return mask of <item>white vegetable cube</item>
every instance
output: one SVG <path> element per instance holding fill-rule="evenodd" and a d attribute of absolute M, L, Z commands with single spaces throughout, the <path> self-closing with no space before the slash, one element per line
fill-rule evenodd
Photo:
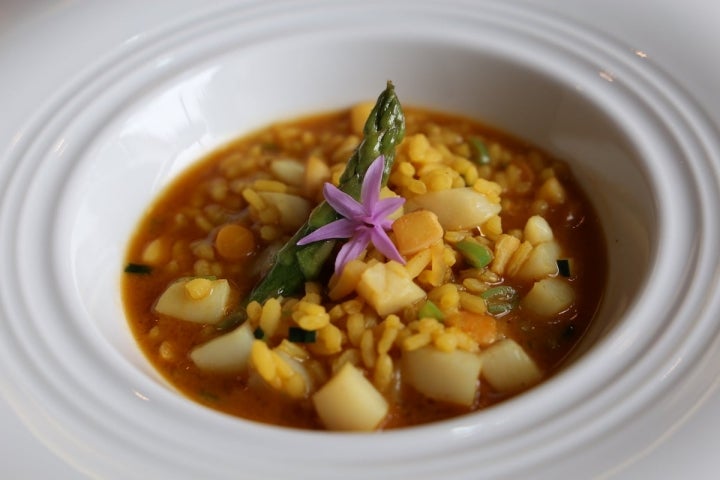
<path fill-rule="evenodd" d="M 307 219 L 310 213 L 312 207 L 309 201 L 302 197 L 295 195 L 279 192 L 270 192 L 262 191 L 257 194 L 269 204 L 273 205 L 277 208 L 280 215 L 279 224 L 288 231 L 295 230 L 301 226 Z"/>
<path fill-rule="evenodd" d="M 558 270 L 557 261 L 561 252 L 560 246 L 555 241 L 541 243 L 533 247 L 526 260 L 523 262 L 516 275 L 518 278 L 530 280 L 537 280 L 557 274 Z"/>
<path fill-rule="evenodd" d="M 524 228 L 523 235 L 524 240 L 528 241 L 533 245 L 537 245 L 546 242 L 551 242 L 554 238 L 552 229 L 548 222 L 543 217 L 538 215 L 534 215 L 529 218 Z"/>
<path fill-rule="evenodd" d="M 504 339 L 494 344 L 481 354 L 483 363 L 482 375 L 492 387 L 501 392 L 513 392 L 525 389 L 539 382 L 542 377 L 542 372 L 534 361 L 517 342 L 511 339 Z"/>
<path fill-rule="evenodd" d="M 531 289 L 521 301 L 522 308 L 528 310 L 541 317 L 551 317 L 558 314 L 572 306 L 575 300 L 575 292 L 571 285 L 565 280 L 558 278 L 546 278 L 535 283 Z"/>
<path fill-rule="evenodd" d="M 207 295 L 200 298 L 193 298 L 188 291 L 186 285 L 195 279 L 189 278 L 177 280 L 169 286 L 158 299 L 154 307 L 155 312 L 182 320 L 206 324 L 215 324 L 224 318 L 231 298 L 231 288 L 229 282 L 225 279 L 211 280 Z"/>
<path fill-rule="evenodd" d="M 247 367 L 254 336 L 250 325 L 246 323 L 230 332 L 215 338 L 193 349 L 190 354 L 191 360 L 200 368 L 204 370 L 226 373 L 243 372 Z"/>
<path fill-rule="evenodd" d="M 403 380 L 425 396 L 433 399 L 467 406 L 471 406 L 474 402 L 479 385 L 479 378 L 482 365 L 482 360 L 479 354 L 458 350 L 447 352 L 441 351 L 433 347 L 425 347 L 410 351 L 404 351 L 402 361 Z"/>
<path fill-rule="evenodd" d="M 371 431 L 376 429 L 388 413 L 389 405 L 382 395 L 363 374 L 357 367 L 348 362 L 321 388 L 313 395 L 312 399 L 317 412 L 324 425 L 331 430 L 356 431 Z"/>
<path fill-rule="evenodd" d="M 440 223 L 445 230 L 461 230 L 480 226 L 489 219 L 500 212 L 501 208 L 500 204 L 491 202 L 485 195 L 470 187 L 463 187 L 429 192 L 414 197 L 406 203 L 406 211 L 411 211 L 419 209 L 426 209 L 436 214 Z"/>
<path fill-rule="evenodd" d="M 367 268 L 362 274 L 356 288 L 359 294 L 382 316 L 394 313 L 424 298 L 426 294 L 424 290 L 415 283 L 403 266 L 396 262 L 392 261 L 384 264 L 378 263 Z"/>
<path fill-rule="evenodd" d="M 288 159 L 280 159 L 273 161 L 270 165 L 270 170 L 276 178 L 287 184 L 299 187 L 302 187 L 303 179 L 305 172 L 305 165 L 297 160 L 286 158 Z"/>

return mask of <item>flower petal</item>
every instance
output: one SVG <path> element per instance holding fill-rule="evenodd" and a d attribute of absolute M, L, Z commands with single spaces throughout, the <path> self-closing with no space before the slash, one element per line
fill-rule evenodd
<path fill-rule="evenodd" d="M 402 197 L 389 197 L 378 201 L 371 213 L 371 217 L 374 222 L 384 220 L 404 204 L 406 200 Z"/>
<path fill-rule="evenodd" d="M 349 220 L 343 218 L 323 226 L 312 232 L 298 241 L 296 245 L 304 245 L 318 241 L 330 239 L 351 238 L 355 232 L 356 224 Z"/>
<path fill-rule="evenodd" d="M 356 229 L 355 235 L 347 242 L 343 245 L 337 255 L 335 262 L 335 272 L 340 273 L 346 264 L 350 261 L 358 257 L 367 247 L 371 238 L 371 228 L 365 227 L 363 226 Z"/>
<path fill-rule="evenodd" d="M 373 212 L 379 199 L 380 191 L 382 187 L 382 179 L 385 163 L 385 159 L 384 155 L 380 155 L 371 163 L 366 172 L 361 189 L 361 202 L 365 207 L 368 212 Z"/>
<path fill-rule="evenodd" d="M 331 184 L 326 182 L 323 187 L 323 192 L 325 199 L 333 208 L 340 215 L 349 219 L 355 219 L 365 215 L 365 210 L 364 206 L 351 196 Z"/>
<path fill-rule="evenodd" d="M 371 231 L 371 240 L 374 246 L 388 259 L 397 261 L 402 264 L 406 263 L 405 259 L 401 255 L 392 241 L 385 231 L 380 227 L 376 225 Z"/>

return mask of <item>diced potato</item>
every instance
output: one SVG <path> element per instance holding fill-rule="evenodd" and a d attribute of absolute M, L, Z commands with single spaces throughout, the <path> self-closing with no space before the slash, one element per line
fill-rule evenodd
<path fill-rule="evenodd" d="M 559 257 L 561 250 L 559 246 L 556 242 L 552 241 L 539 244 L 535 246 L 517 272 L 516 277 L 527 280 L 537 280 L 557 274 L 558 270 L 557 261 Z"/>
<path fill-rule="evenodd" d="M 226 373 L 242 372 L 247 368 L 251 347 L 254 339 L 252 327 L 246 323 L 230 332 L 209 341 L 193 349 L 190 353 L 190 357 L 197 366 L 204 370 Z"/>
<path fill-rule="evenodd" d="M 513 392 L 525 389 L 539 382 L 542 377 L 542 372 L 534 361 L 517 342 L 511 339 L 504 339 L 494 344 L 482 353 L 482 375 L 492 387 L 501 392 Z"/>
<path fill-rule="evenodd" d="M 482 365 L 481 355 L 461 350 L 456 350 L 449 352 L 440 351 L 434 347 L 429 346 L 410 351 L 403 351 L 402 364 L 403 378 L 407 383 L 426 396 L 433 399 L 468 406 L 473 404 L 479 384 L 479 377 Z"/>
<path fill-rule="evenodd" d="M 316 410 L 323 424 L 330 430 L 355 431 L 371 431 L 376 429 L 388 413 L 389 405 L 383 396 L 363 374 L 360 370 L 348 361 L 340 369 L 330 380 L 313 395 L 312 399 Z"/>
<path fill-rule="evenodd" d="M 299 187 L 302 186 L 305 173 L 305 166 L 299 161 L 292 159 L 279 159 L 273 161 L 270 165 L 269 169 L 274 176 L 286 184 Z"/>
<path fill-rule="evenodd" d="M 553 232 L 551 227 L 543 217 L 538 215 L 534 215 L 527 220 L 523 233 L 524 240 L 529 242 L 534 246 L 535 246 L 541 243 L 553 241 L 554 237 Z"/>
<path fill-rule="evenodd" d="M 543 317 L 551 317 L 569 308 L 573 303 L 575 299 L 575 292 L 571 285 L 565 280 L 558 278 L 546 278 L 535 283 L 531 289 L 521 301 L 521 307 Z"/>
<path fill-rule="evenodd" d="M 464 187 L 430 192 L 414 197 L 406 202 L 406 211 L 425 209 L 434 212 L 443 228 L 447 230 L 462 230 L 480 226 L 492 217 L 500 212 L 501 208 L 500 204 L 491 202 L 484 194 L 480 193 L 471 187 Z"/>
<path fill-rule="evenodd" d="M 293 231 L 299 228 L 307 219 L 311 210 L 311 205 L 309 201 L 302 197 L 290 194 L 278 192 L 257 192 L 261 198 L 268 203 L 276 206 L 280 214 L 279 224 L 288 231 Z"/>
<path fill-rule="evenodd" d="M 397 262 L 391 261 L 387 263 L 378 263 L 367 268 L 360 277 L 357 287 L 358 293 L 382 316 L 394 313 L 424 298 L 426 294 L 422 288 L 416 285 L 404 267 Z"/>
<path fill-rule="evenodd" d="M 403 255 L 412 255 L 428 247 L 443 237 L 444 231 L 439 222 L 436 214 L 428 210 L 418 210 L 413 212 L 405 214 L 393 222 L 392 228 L 395 235 L 395 242 L 399 252 Z"/>
<path fill-rule="evenodd" d="M 188 282 L 192 282 L 194 278 L 184 278 L 173 283 L 160 295 L 153 309 L 158 313 L 166 315 L 182 320 L 206 324 L 215 324 L 224 318 L 231 298 L 231 288 L 229 282 L 225 279 L 212 280 L 210 294 L 198 299 L 193 299 L 186 287 Z"/>

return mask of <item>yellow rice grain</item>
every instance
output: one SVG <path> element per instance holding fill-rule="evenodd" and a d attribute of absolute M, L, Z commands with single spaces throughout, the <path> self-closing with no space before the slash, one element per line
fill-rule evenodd
<path fill-rule="evenodd" d="M 212 281 L 206 278 L 193 278 L 185 283 L 184 287 L 186 292 L 188 296 L 194 300 L 199 300 L 208 297 L 212 292 Z"/>
<path fill-rule="evenodd" d="M 158 266 L 166 262 L 169 258 L 169 254 L 166 242 L 163 238 L 155 238 L 144 247 L 141 258 L 144 263 L 155 266 Z"/>
<path fill-rule="evenodd" d="M 247 188 L 242 191 L 242 196 L 248 203 L 250 205 L 259 211 L 263 210 L 267 205 L 265 201 L 260 197 L 256 191 L 250 188 Z"/>
<path fill-rule="evenodd" d="M 276 365 L 271 351 L 266 343 L 260 340 L 254 340 L 251 347 L 250 361 L 255 369 L 265 381 L 271 382 L 277 377 Z"/>
<path fill-rule="evenodd" d="M 383 354 L 378 356 L 373 374 L 373 383 L 381 392 L 387 390 L 391 383 L 393 378 L 393 360 L 388 354 Z"/>
<path fill-rule="evenodd" d="M 407 261 L 405 265 L 405 269 L 408 274 L 410 278 L 414 278 L 418 276 L 430 263 L 432 258 L 432 253 L 430 247 L 417 253 Z"/>
<path fill-rule="evenodd" d="M 483 298 L 468 292 L 459 292 L 459 303 L 462 309 L 474 313 L 483 314 L 487 312 L 487 306 Z M 468 280 L 477 280 L 475 279 L 465 279 Z"/>
<path fill-rule="evenodd" d="M 252 186 L 255 191 L 273 192 L 280 193 L 286 193 L 288 190 L 288 186 L 284 183 L 277 180 L 258 179 L 254 182 Z"/>
<path fill-rule="evenodd" d="M 551 177 L 544 182 L 540 187 L 537 194 L 537 197 L 546 201 L 552 205 L 557 205 L 565 202 L 566 194 L 562 185 L 556 177 Z"/>
<path fill-rule="evenodd" d="M 328 312 L 331 322 L 335 322 L 339 320 L 345 316 L 345 314 L 346 314 L 341 305 L 337 305 L 333 306 Z"/>
<path fill-rule="evenodd" d="M 364 315 L 360 312 L 356 312 L 348 315 L 346 323 L 346 328 L 349 340 L 351 344 L 355 346 L 359 346 L 363 334 L 366 328 L 365 325 L 365 319 Z"/>
<path fill-rule="evenodd" d="M 314 353 L 322 355 L 332 355 L 342 351 L 343 336 L 339 328 L 332 324 L 328 324 L 317 331 L 317 335 L 316 342 L 310 346 Z"/>
<path fill-rule="evenodd" d="M 201 229 L 204 232 L 209 233 L 214 227 L 214 226 L 205 216 L 199 215 L 195 217 L 194 221 L 197 227 Z"/>
<path fill-rule="evenodd" d="M 506 268 L 506 272 L 509 277 L 515 276 L 529 256 L 534 247 L 530 242 L 526 241 L 521 243 L 508 262 Z"/>
<path fill-rule="evenodd" d="M 160 345 L 158 351 L 161 359 L 168 361 L 172 361 L 175 355 L 174 353 L 174 349 L 171 343 L 167 341 L 163 341 Z"/>
<path fill-rule="evenodd" d="M 377 352 L 381 355 L 390 351 L 395 341 L 402 326 L 397 316 L 392 316 L 397 319 L 397 325 L 392 322 L 384 321 L 382 325 L 384 327 L 377 343 Z"/>
<path fill-rule="evenodd" d="M 521 243 L 519 239 L 511 235 L 505 234 L 501 234 L 495 244 L 494 257 L 490 267 L 493 272 L 501 276 L 504 274 L 507 264 L 514 253 L 517 250 Z"/>
<path fill-rule="evenodd" d="M 364 302 L 357 298 L 351 299 L 342 303 L 343 310 L 348 314 L 358 313 L 362 311 L 364 306 Z"/>
<path fill-rule="evenodd" d="M 412 351 L 423 347 L 430 344 L 432 338 L 430 333 L 426 332 L 418 332 L 420 333 L 413 334 L 402 340 L 402 348 L 407 351 Z"/>
<path fill-rule="evenodd" d="M 259 326 L 268 337 L 272 337 L 276 332 L 280 324 L 282 313 L 282 307 L 280 301 L 276 298 L 270 298 L 263 305 L 257 321 Z M 248 315 L 250 316 L 249 312 L 250 306 L 248 304 Z M 257 302 L 252 302 L 257 305 Z"/>
<path fill-rule="evenodd" d="M 312 331 L 321 329 L 330 323 L 330 317 L 326 311 L 324 306 L 303 300 L 301 300 L 296 306 L 292 314 L 293 320 L 303 329 Z"/>
<path fill-rule="evenodd" d="M 417 179 L 413 179 L 408 183 L 407 187 L 410 193 L 418 195 L 427 193 L 427 188 L 426 184 L 421 181 Z"/>
<path fill-rule="evenodd" d="M 292 342 L 287 339 L 283 339 L 279 345 L 274 349 L 278 352 L 283 352 L 292 358 L 304 361 L 311 357 L 308 352 L 302 345 Z"/>
<path fill-rule="evenodd" d="M 446 352 L 452 352 L 457 348 L 458 342 L 457 336 L 451 332 L 444 331 L 434 337 L 433 342 L 434 346 L 440 350 Z"/>
<path fill-rule="evenodd" d="M 360 352 L 362 360 L 364 364 L 368 368 L 373 368 L 375 364 L 377 357 L 375 350 L 375 343 L 373 334 L 372 330 L 368 329 L 363 332 L 360 342 Z"/>
<path fill-rule="evenodd" d="M 264 225 L 260 227 L 260 234 L 261 238 L 267 242 L 273 241 L 277 239 L 281 236 L 281 232 L 277 226 L 271 225 Z"/>

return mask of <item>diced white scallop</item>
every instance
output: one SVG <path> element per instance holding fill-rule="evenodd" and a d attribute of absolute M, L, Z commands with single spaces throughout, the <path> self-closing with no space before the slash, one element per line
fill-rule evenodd
<path fill-rule="evenodd" d="M 389 405 L 383 396 L 363 374 L 357 367 L 348 362 L 322 387 L 313 395 L 312 399 L 317 412 L 325 427 L 330 430 L 351 431 L 372 431 L 376 429 L 388 413 Z"/>
<path fill-rule="evenodd" d="M 542 372 L 534 361 L 517 342 L 511 339 L 504 339 L 494 344 L 481 354 L 483 363 L 482 374 L 486 381 L 496 390 L 509 393 L 525 389 L 539 382 L 542 377 Z"/>
<path fill-rule="evenodd" d="M 482 360 L 479 354 L 458 350 L 447 352 L 441 351 L 431 346 L 403 352 L 402 363 L 402 372 L 404 381 L 426 396 L 433 399 L 467 406 L 471 406 L 475 399 L 479 384 L 479 378 L 482 365 Z"/>
<path fill-rule="evenodd" d="M 573 287 L 566 281 L 560 278 L 547 278 L 536 282 L 531 289 L 521 301 L 522 308 L 528 310 L 541 317 L 552 317 L 571 307 L 575 300 L 575 293 Z"/>
<path fill-rule="evenodd" d="M 182 320 L 206 324 L 215 324 L 223 319 L 229 306 L 231 298 L 231 288 L 229 282 L 225 279 L 211 280 L 209 293 L 201 298 L 194 298 L 187 292 L 186 284 L 194 279 L 186 278 L 177 281 L 168 286 L 158 299 L 154 307 L 155 312 Z"/>
<path fill-rule="evenodd" d="M 264 192 L 257 192 L 261 198 L 268 203 L 273 205 L 277 208 L 280 215 L 279 225 L 288 231 L 293 231 L 299 228 L 307 219 L 310 213 L 312 207 L 309 201 L 302 197 L 296 195 L 279 192 Z"/>
<path fill-rule="evenodd" d="M 426 292 L 415 283 L 403 266 L 396 262 L 391 261 L 387 263 L 378 263 L 367 268 L 363 272 L 356 288 L 359 294 L 382 316 L 397 312 L 406 307 L 426 297 Z"/>
<path fill-rule="evenodd" d="M 523 233 L 523 239 L 530 242 L 533 245 L 537 245 L 541 243 L 553 241 L 554 235 L 551 227 L 547 221 L 542 216 L 534 215 L 527 220 Z"/>
<path fill-rule="evenodd" d="M 412 211 L 420 209 L 426 209 L 436 214 L 440 223 L 445 230 L 459 230 L 468 229 L 482 225 L 489 219 L 500 212 L 501 208 L 500 204 L 491 202 L 485 195 L 470 187 L 463 187 L 429 192 L 414 197 L 406 202 L 405 211 Z"/>
<path fill-rule="evenodd" d="M 305 165 L 297 160 L 286 158 L 275 160 L 271 163 L 269 169 L 274 176 L 281 181 L 289 185 L 300 187 L 302 185 L 305 173 Z"/>
<path fill-rule="evenodd" d="M 516 275 L 517 278 L 528 280 L 539 280 L 557 274 L 558 270 L 557 261 L 561 251 L 560 247 L 555 241 L 541 243 L 535 245 L 524 262 L 523 262 Z"/>
<path fill-rule="evenodd" d="M 191 360 L 200 368 L 204 370 L 225 373 L 241 372 L 247 369 L 252 343 L 254 339 L 252 328 L 249 324 L 245 323 L 230 332 L 215 338 L 193 349 L 190 353 Z"/>

